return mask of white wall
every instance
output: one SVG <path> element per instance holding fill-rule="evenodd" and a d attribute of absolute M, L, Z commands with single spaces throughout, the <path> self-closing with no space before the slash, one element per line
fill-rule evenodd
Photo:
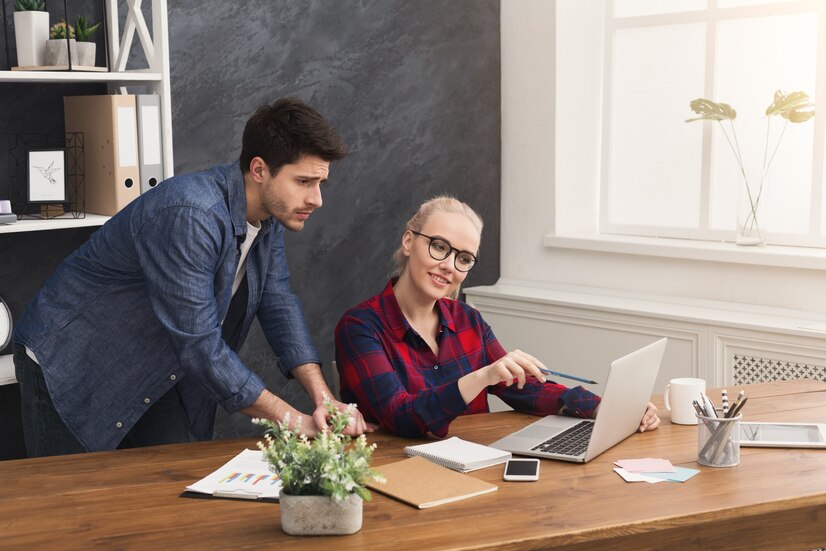
<path fill-rule="evenodd" d="M 502 209 L 501 274 L 503 279 L 547 283 L 574 284 L 673 297 L 683 297 L 772 306 L 810 312 L 816 316 L 826 311 L 826 274 L 819 270 L 704 261 L 544 247 L 542 241 L 544 235 L 594 231 L 596 224 L 594 213 L 599 173 L 599 152 L 587 144 L 598 143 L 599 123 L 596 118 L 601 110 L 600 92 L 592 82 L 598 70 L 590 66 L 602 56 L 602 31 L 582 18 L 583 27 L 569 26 L 560 30 L 560 37 L 573 43 L 582 57 L 582 63 L 556 63 L 555 19 L 557 7 L 569 14 L 587 15 L 603 5 L 595 0 L 503 0 L 501 6 L 502 117 Z"/>

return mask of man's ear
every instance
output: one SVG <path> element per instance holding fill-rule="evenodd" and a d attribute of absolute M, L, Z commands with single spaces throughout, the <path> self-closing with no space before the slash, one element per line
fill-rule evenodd
<path fill-rule="evenodd" d="M 263 181 L 264 175 L 269 173 L 269 169 L 265 161 L 260 157 L 257 156 L 252 158 L 250 162 L 249 171 L 252 177 L 255 182 L 260 183 Z"/>

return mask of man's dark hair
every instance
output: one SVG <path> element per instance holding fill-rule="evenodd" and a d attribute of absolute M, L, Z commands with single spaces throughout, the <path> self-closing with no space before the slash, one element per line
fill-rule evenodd
<path fill-rule="evenodd" d="M 262 158 L 268 166 L 271 174 L 276 174 L 283 165 L 293 163 L 306 155 L 315 155 L 328 162 L 343 159 L 347 154 L 347 148 L 333 126 L 314 109 L 298 98 L 287 97 L 278 100 L 273 104 L 259 107 L 246 124 L 243 135 L 240 163 L 243 174 L 249 172 L 251 160 L 257 156 Z"/>

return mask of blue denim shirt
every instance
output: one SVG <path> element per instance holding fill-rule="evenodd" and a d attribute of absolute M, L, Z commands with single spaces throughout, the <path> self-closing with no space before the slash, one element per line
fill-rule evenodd
<path fill-rule="evenodd" d="M 231 413 L 253 404 L 265 387 L 260 378 L 245 366 L 223 340 L 221 326 L 231 299 L 233 278 L 237 267 L 239 238 L 246 236 L 246 204 L 242 174 L 237 162 L 201 172 L 173 177 L 136 199 L 93 234 L 91 238 L 61 264 L 31 302 L 16 327 L 14 339 L 35 352 L 56 409 L 75 436 L 91 450 L 113 449 L 150 406 L 177 383 L 195 438 L 210 439 L 216 402 Z M 242 343 L 256 315 L 285 375 L 301 364 L 321 361 L 308 332 L 298 297 L 290 289 L 284 245 L 284 226 L 268 218 L 255 239 L 247 259 L 249 302 L 241 334 Z"/>

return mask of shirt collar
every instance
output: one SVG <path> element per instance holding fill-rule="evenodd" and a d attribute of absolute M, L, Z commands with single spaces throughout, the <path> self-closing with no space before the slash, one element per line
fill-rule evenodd
<path fill-rule="evenodd" d="M 238 238 L 242 236 L 246 236 L 247 231 L 246 208 L 246 195 L 243 174 L 240 168 L 240 161 L 235 162 L 224 166 L 227 185 L 228 206 L 232 222 L 234 235 Z M 263 235 L 267 234 L 275 222 L 273 217 L 261 221 L 261 227 L 259 233 Z"/>
<path fill-rule="evenodd" d="M 408 331 L 414 331 L 406 319 L 400 307 L 393 291 L 393 287 L 398 278 L 391 278 L 380 295 L 380 305 L 385 316 L 387 325 L 397 339 L 401 340 Z M 436 306 L 439 313 L 441 330 L 449 329 L 452 333 L 456 333 L 454 322 L 447 303 L 448 299 L 441 299 L 436 302 Z"/>

